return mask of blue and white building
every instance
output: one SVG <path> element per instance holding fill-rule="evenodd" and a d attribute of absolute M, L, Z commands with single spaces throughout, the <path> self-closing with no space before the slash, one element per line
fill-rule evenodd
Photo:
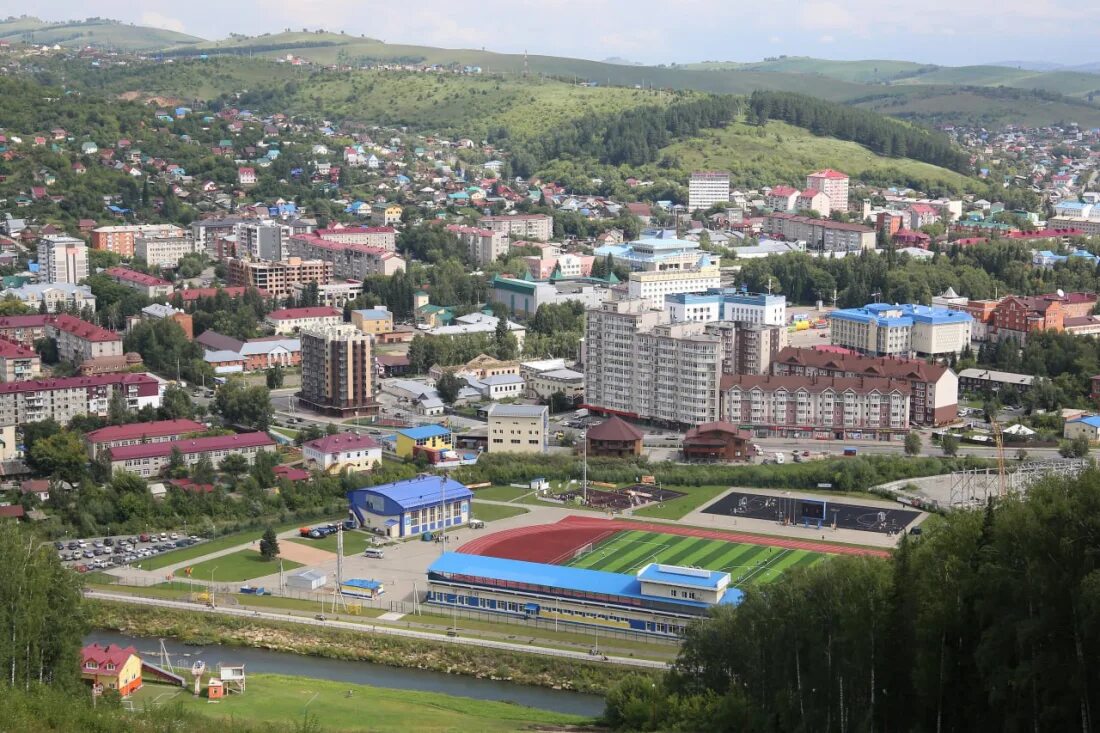
<path fill-rule="evenodd" d="M 872 303 L 860 308 L 839 309 L 828 314 L 831 343 L 866 354 L 878 356 L 943 356 L 961 353 L 971 342 L 973 318 L 966 312 L 921 305 L 905 304 Z"/>
<path fill-rule="evenodd" d="M 449 607 L 453 606 L 527 619 L 538 619 L 575 627 L 615 629 L 669 637 L 680 636 L 689 622 L 705 615 L 711 606 L 740 604 L 743 592 L 731 586 L 729 573 L 701 569 L 651 563 L 633 575 L 451 552 L 440 557 L 428 568 L 428 590 L 424 602 Z"/>
<path fill-rule="evenodd" d="M 703 293 L 680 293 L 665 295 L 665 310 L 669 313 L 670 323 L 729 321 L 770 326 L 784 326 L 786 322 L 786 300 L 784 295 L 753 293 L 732 289 L 710 289 Z"/>
<path fill-rule="evenodd" d="M 379 530 L 387 536 L 395 539 L 448 529 L 466 524 L 469 520 L 472 491 L 459 482 L 444 476 L 425 475 L 412 479 L 348 491 L 349 512 L 352 519 L 361 527 Z"/>
<path fill-rule="evenodd" d="M 657 236 L 642 238 L 629 243 L 600 246 L 593 251 L 596 258 L 604 258 L 610 255 L 614 263 L 623 265 L 633 272 L 665 271 L 670 270 L 696 270 L 712 265 L 710 255 L 701 249 L 697 242 L 672 237 Z"/>

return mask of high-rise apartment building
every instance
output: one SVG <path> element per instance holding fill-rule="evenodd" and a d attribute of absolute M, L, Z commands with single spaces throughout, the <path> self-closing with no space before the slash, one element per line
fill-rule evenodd
<path fill-rule="evenodd" d="M 135 246 L 139 237 L 153 238 L 164 237 L 182 237 L 185 231 L 178 226 L 170 224 L 139 224 L 135 225 L 105 226 L 93 229 L 91 233 L 91 247 L 95 249 L 113 252 L 123 257 L 129 258 L 135 256 Z"/>
<path fill-rule="evenodd" d="M 83 241 L 65 235 L 46 235 L 39 240 L 38 247 L 39 278 L 50 283 L 67 283 L 78 284 L 89 276 L 87 246 Z"/>
<path fill-rule="evenodd" d="M 369 416 L 377 413 L 379 407 L 373 397 L 372 382 L 373 361 L 370 336 L 350 323 L 306 329 L 300 333 L 302 374 L 301 390 L 298 395 L 301 405 L 321 412 L 348 415 Z"/>
<path fill-rule="evenodd" d="M 847 212 L 849 208 L 849 175 L 830 169 L 825 169 L 808 175 L 806 181 L 806 188 L 823 192 L 828 198 L 829 207 L 827 211 L 818 210 L 822 215 L 827 216 L 834 211 Z"/>
<path fill-rule="evenodd" d="M 693 172 L 689 180 L 689 200 L 688 207 L 689 211 L 704 210 L 718 203 L 728 203 L 730 199 L 730 174 L 726 172 Z"/>
<path fill-rule="evenodd" d="M 294 233 L 291 229 L 277 222 L 268 220 L 239 222 L 235 227 L 235 232 L 237 240 L 237 256 L 243 258 L 278 261 L 284 259 L 284 238 L 288 238 Z"/>

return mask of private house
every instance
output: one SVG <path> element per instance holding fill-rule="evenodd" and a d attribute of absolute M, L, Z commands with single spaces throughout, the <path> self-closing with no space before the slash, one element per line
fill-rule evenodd
<path fill-rule="evenodd" d="M 100 685 L 102 690 L 115 690 L 124 698 L 142 687 L 142 662 L 134 647 L 122 647 L 112 644 L 103 647 L 98 644 L 90 644 L 81 650 L 81 677 L 94 685 Z"/>
<path fill-rule="evenodd" d="M 395 452 L 400 458 L 413 457 L 420 450 L 426 449 L 433 450 L 452 450 L 454 446 L 453 435 L 450 430 L 438 425 L 425 425 L 420 427 L 400 429 L 395 432 Z"/>
<path fill-rule="evenodd" d="M 693 427 L 687 432 L 682 442 L 682 451 L 686 460 L 749 461 L 755 454 L 751 444 L 752 434 L 747 431 L 740 430 L 737 426 L 727 422 L 718 421 Z"/>
<path fill-rule="evenodd" d="M 302 444 L 302 453 L 306 466 L 328 473 L 338 473 L 344 470 L 361 471 L 368 471 L 382 461 L 382 445 L 368 435 L 358 435 L 345 433 L 326 436 Z"/>
<path fill-rule="evenodd" d="M 587 446 L 587 452 L 589 456 L 607 456 L 620 458 L 630 456 L 638 456 L 642 454 L 643 433 L 635 427 L 617 416 L 612 416 L 603 422 L 587 430 L 586 434 Z"/>

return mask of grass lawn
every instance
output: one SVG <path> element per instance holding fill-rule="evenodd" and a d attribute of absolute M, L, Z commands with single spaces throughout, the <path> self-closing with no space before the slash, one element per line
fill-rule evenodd
<path fill-rule="evenodd" d="M 474 494 L 475 499 L 480 499 L 496 501 L 512 501 L 526 494 L 531 493 L 530 489 L 507 486 L 492 486 L 490 487 L 475 489 Z"/>
<path fill-rule="evenodd" d="M 265 561 L 257 551 L 247 549 L 207 560 L 193 566 L 193 578 L 209 581 L 212 577 L 215 582 L 236 582 L 273 574 L 279 571 L 279 561 Z M 299 563 L 283 559 L 282 564 L 284 572 L 303 566 Z"/>
<path fill-rule="evenodd" d="M 667 486 L 668 490 L 685 492 L 685 495 L 659 504 L 655 504 L 638 509 L 633 512 L 634 516 L 670 519 L 680 519 L 690 512 L 711 501 L 719 495 L 730 488 L 729 486 L 693 486 L 689 487 L 675 486 Z"/>
<path fill-rule="evenodd" d="M 344 531 L 344 556 L 360 554 L 372 543 L 372 539 L 375 535 L 356 530 Z M 337 552 L 337 535 L 330 535 L 320 539 L 314 539 L 295 537 L 288 540 L 295 543 L 328 551 L 333 553 Z"/>
<path fill-rule="evenodd" d="M 652 562 L 703 568 L 730 572 L 732 585 L 743 588 L 772 581 L 791 568 L 809 566 L 821 560 L 824 554 L 806 551 L 634 530 L 627 530 L 613 535 L 586 553 L 569 562 L 569 566 L 618 573 L 633 574 L 645 565 Z"/>
<path fill-rule="evenodd" d="M 471 512 L 471 517 L 487 522 L 516 516 L 527 513 L 529 510 L 525 508 L 517 506 L 515 507 L 496 504 L 488 504 L 474 500 Z"/>
<path fill-rule="evenodd" d="M 278 427 L 274 426 L 269 428 L 270 432 L 275 432 L 293 440 L 297 438 L 300 431 L 285 427 Z"/>
<path fill-rule="evenodd" d="M 135 697 L 135 705 L 152 704 L 155 699 L 161 704 L 181 704 L 184 708 L 210 717 L 224 719 L 230 731 L 233 719 L 280 722 L 302 721 L 307 713 L 315 717 L 319 729 L 329 731 L 406 731 L 412 729 L 425 732 L 459 731 L 510 732 L 537 725 L 563 725 L 589 722 L 584 718 L 534 709 L 507 703 L 456 697 L 438 693 L 393 689 L 300 677 L 264 674 L 248 674 L 248 691 L 242 695 L 231 695 L 217 704 L 209 704 L 205 698 L 196 698 L 186 692 L 170 697 L 163 693 L 178 689 L 154 684 Z"/>

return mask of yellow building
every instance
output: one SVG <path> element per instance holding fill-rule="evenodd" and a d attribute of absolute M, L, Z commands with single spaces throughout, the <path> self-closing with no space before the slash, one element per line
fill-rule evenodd
<path fill-rule="evenodd" d="M 494 403 L 488 407 L 488 452 L 545 453 L 547 448 L 548 428 L 548 406 L 502 404 Z"/>
<path fill-rule="evenodd" d="M 393 203 L 377 203 L 372 205 L 371 210 L 371 223 L 380 226 L 388 226 L 400 223 L 403 211 L 401 206 Z"/>
<path fill-rule="evenodd" d="M 396 430 L 396 444 L 395 451 L 400 458 L 413 457 L 416 447 L 443 450 L 453 450 L 453 435 L 448 429 L 438 425 L 425 425 L 419 427 Z"/>
<path fill-rule="evenodd" d="M 142 686 L 142 663 L 134 647 L 122 647 L 112 644 L 102 647 L 98 644 L 92 644 L 82 648 L 81 661 L 81 672 L 82 678 L 97 685 L 102 685 L 103 690 L 115 690 L 124 698 Z"/>
<path fill-rule="evenodd" d="M 355 310 L 351 312 L 351 323 L 365 333 L 375 335 L 393 332 L 393 315 L 389 310 L 383 307 L 378 308 Z"/>

